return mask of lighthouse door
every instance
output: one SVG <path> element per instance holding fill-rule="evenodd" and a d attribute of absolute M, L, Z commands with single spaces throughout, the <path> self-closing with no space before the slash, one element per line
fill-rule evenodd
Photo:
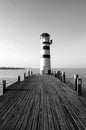
<path fill-rule="evenodd" d="M 44 66 L 44 74 L 48 74 L 48 67 L 46 66 Z"/>

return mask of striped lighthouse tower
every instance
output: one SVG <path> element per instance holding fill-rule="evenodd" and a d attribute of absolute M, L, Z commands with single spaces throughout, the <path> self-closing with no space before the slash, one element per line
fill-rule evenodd
<path fill-rule="evenodd" d="M 50 56 L 50 45 L 52 44 L 52 40 L 50 40 L 50 35 L 48 33 L 44 33 L 40 35 L 41 45 L 41 51 L 40 64 L 40 74 L 51 74 L 51 69 Z"/>

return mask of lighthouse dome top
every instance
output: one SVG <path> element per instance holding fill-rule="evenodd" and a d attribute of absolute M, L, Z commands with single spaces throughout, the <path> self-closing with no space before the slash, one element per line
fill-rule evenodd
<path fill-rule="evenodd" d="M 45 37 L 49 37 L 51 36 L 47 33 L 43 33 L 39 36 Z"/>

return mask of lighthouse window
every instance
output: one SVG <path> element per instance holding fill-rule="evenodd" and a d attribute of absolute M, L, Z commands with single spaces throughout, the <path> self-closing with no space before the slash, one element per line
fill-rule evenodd
<path fill-rule="evenodd" d="M 43 50 L 44 49 L 50 50 L 50 47 L 48 46 L 43 46 Z"/>

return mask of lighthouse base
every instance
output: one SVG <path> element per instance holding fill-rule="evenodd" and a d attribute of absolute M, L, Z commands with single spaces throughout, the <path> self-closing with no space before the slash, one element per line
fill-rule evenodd
<path fill-rule="evenodd" d="M 40 74 L 43 75 L 44 74 L 48 75 L 51 74 L 51 70 L 46 71 L 44 70 L 40 70 Z"/>

